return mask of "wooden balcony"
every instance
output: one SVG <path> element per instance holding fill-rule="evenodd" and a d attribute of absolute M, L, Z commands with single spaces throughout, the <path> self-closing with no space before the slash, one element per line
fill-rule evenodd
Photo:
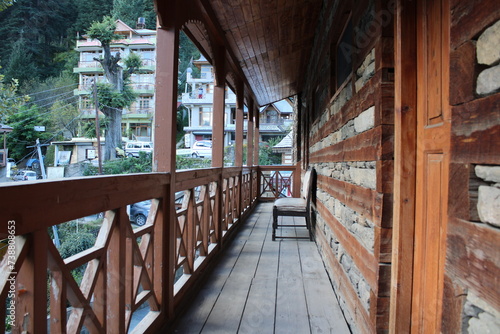
<path fill-rule="evenodd" d="M 283 194 L 297 192 L 301 176 L 294 165 L 273 167 L 229 168 L 214 168 L 176 172 L 174 185 L 168 173 L 160 173 L 66 179 L 59 181 L 40 181 L 0 185 L 2 205 L 0 234 L 6 250 L 1 262 L 0 293 L 0 312 L 9 316 L 7 322 L 0 325 L 0 331 L 10 327 L 15 332 L 27 332 L 78 333 L 84 328 L 93 333 L 116 332 L 153 332 L 170 327 L 189 303 L 200 284 L 213 269 L 233 238 L 237 238 L 232 247 L 238 247 L 245 236 L 250 236 L 243 249 L 247 252 L 252 244 L 264 246 L 258 271 L 273 271 L 272 267 L 266 268 L 265 261 L 274 261 L 279 248 L 280 269 L 275 274 L 290 281 L 284 270 L 293 273 L 310 265 L 317 266 L 322 264 L 317 256 L 315 261 L 297 262 L 297 251 L 303 248 L 310 252 L 313 244 L 269 243 L 265 235 L 269 218 L 268 207 L 261 207 L 250 216 L 259 199 L 270 199 Z M 50 238 L 53 226 L 105 211 L 94 246 L 64 259 Z M 132 228 L 127 212 L 127 205 L 149 199 L 152 203 L 145 226 Z M 177 192 L 184 192 L 181 208 L 169 207 L 171 187 Z M 171 210 L 176 210 L 175 221 L 169 224 L 167 216 Z M 79 267 L 84 275 L 77 282 L 73 273 Z M 266 260 L 266 248 L 274 253 Z M 224 270 L 224 262 L 214 270 Z M 229 256 L 234 253 L 236 248 L 230 248 Z"/>
<path fill-rule="evenodd" d="M 334 333 L 339 334 L 350 333 L 330 283 L 315 243 L 305 240 L 288 239 L 274 242 L 271 240 L 272 226 L 272 203 L 260 203 L 245 222 L 235 239 L 227 250 L 187 312 L 179 320 L 174 327 L 174 333 Z M 307 230 L 303 227 L 297 228 L 292 227 L 279 231 L 288 236 L 308 236 Z M 288 220 L 287 224 L 303 224 L 303 218 L 282 217 Z"/>

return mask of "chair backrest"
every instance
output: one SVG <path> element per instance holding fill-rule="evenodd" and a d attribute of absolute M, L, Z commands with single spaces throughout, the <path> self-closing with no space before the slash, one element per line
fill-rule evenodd
<path fill-rule="evenodd" d="M 301 196 L 304 199 L 309 202 L 310 197 L 311 193 L 312 177 L 312 170 L 310 169 L 306 171 L 306 172 L 304 175 L 303 184 L 302 182 Z"/>

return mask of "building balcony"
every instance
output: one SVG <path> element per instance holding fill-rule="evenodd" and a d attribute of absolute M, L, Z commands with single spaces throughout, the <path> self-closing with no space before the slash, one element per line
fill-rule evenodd
<path fill-rule="evenodd" d="M 52 333 L 80 333 L 84 328 L 91 332 L 137 332 L 171 330 L 174 323 L 182 327 L 186 323 L 177 321 L 210 272 L 218 273 L 225 272 L 227 281 L 216 306 L 223 313 L 212 313 L 208 323 L 215 331 L 229 328 L 224 324 L 218 324 L 216 319 L 230 309 L 234 323 L 251 317 L 261 297 L 269 309 L 264 316 L 274 318 L 277 327 L 284 316 L 299 321 L 302 327 L 309 321 L 332 321 L 327 309 L 339 307 L 317 296 L 317 284 L 329 286 L 325 271 L 321 266 L 307 266 L 311 257 L 316 257 L 313 263 L 321 263 L 315 245 L 309 242 L 272 242 L 269 235 L 270 209 L 269 205 L 257 205 L 258 201 L 268 201 L 284 194 L 298 193 L 300 175 L 295 166 L 274 166 L 270 167 L 218 168 L 176 172 L 174 185 L 169 173 L 159 173 L 65 179 L 61 181 L 39 181 L 0 185 L 4 208 L 0 214 L 5 222 L 0 231 L 8 246 L 1 263 L 1 304 L 4 314 L 6 305 L 14 305 L 12 328 L 22 328 L 31 332 L 49 327 Z M 54 226 L 104 212 L 94 246 L 64 259 L 52 240 L 51 232 Z M 129 222 L 127 205 L 146 200 L 152 200 L 145 225 L 137 227 Z M 228 249 L 228 260 L 237 263 L 229 276 L 225 269 L 231 263 L 224 261 L 219 265 L 218 259 Z M 277 307 L 266 296 L 281 296 L 281 292 L 288 302 Z M 178 206 L 168 196 L 174 192 L 183 196 Z M 310 316 L 305 313 L 296 319 L 293 313 L 308 308 Z M 267 324 L 247 323 L 266 331 L 270 328 Z M 290 313 L 291 306 L 297 303 L 300 298 L 300 308 Z M 281 251 L 293 256 L 285 260 L 279 256 Z M 296 294 L 297 277 L 302 293 Z M 303 280 L 309 275 L 315 276 L 315 281 Z M 268 292 L 277 287 L 278 294 Z M 75 277 L 75 270 L 84 274 Z M 231 294 L 238 289 L 238 298 Z M 17 284 L 9 283 L 14 276 Z M 0 330 L 6 331 L 2 321 Z M 292 227 L 287 233 L 296 233 Z M 230 245 L 235 237 L 238 241 Z"/>
<path fill-rule="evenodd" d="M 214 82 L 214 78 L 212 74 L 205 73 L 201 73 L 199 74 L 199 78 L 193 77 L 191 73 L 187 71 L 186 76 L 186 82 L 189 83 L 210 83 Z"/>
<path fill-rule="evenodd" d="M 203 93 L 201 94 L 193 92 L 188 92 L 190 93 L 183 93 L 182 96 L 182 103 L 185 104 L 194 104 L 198 105 L 205 104 L 212 104 L 213 102 L 213 93 Z M 233 94 L 228 94 L 225 99 L 225 103 L 228 104 L 236 104 L 236 96 Z"/>
<path fill-rule="evenodd" d="M 153 95 L 154 93 L 154 89 L 155 85 L 154 83 L 144 82 L 140 82 L 136 83 L 130 83 L 129 86 L 133 89 L 135 93 L 143 95 Z"/>
<path fill-rule="evenodd" d="M 152 59 L 143 59 L 142 62 L 141 70 L 146 70 L 152 72 L 154 72 L 156 68 L 156 61 Z"/>
<path fill-rule="evenodd" d="M 78 67 L 74 68 L 73 71 L 75 73 L 103 73 L 103 71 L 102 67 L 99 62 L 95 61 L 79 61 L 78 63 Z"/>
<path fill-rule="evenodd" d="M 131 107 L 127 109 L 126 110 L 126 114 L 130 116 L 136 115 L 145 116 L 149 117 L 152 116 L 154 112 L 154 108 L 150 107 Z"/>

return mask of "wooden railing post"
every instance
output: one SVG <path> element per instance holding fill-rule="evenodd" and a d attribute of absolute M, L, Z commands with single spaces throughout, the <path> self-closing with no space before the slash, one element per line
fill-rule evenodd
<path fill-rule="evenodd" d="M 48 234 L 44 229 L 33 232 L 30 239 L 29 252 L 20 269 L 16 277 L 17 284 L 16 299 L 16 308 L 15 331 L 26 333 L 47 333 L 47 283 L 46 279 L 47 271 L 47 264 Z"/>
<path fill-rule="evenodd" d="M 125 332 L 125 311 L 126 289 L 126 234 L 125 221 L 128 217 L 123 207 L 115 217 L 114 227 L 112 229 L 106 258 L 108 259 L 107 264 L 106 292 L 107 306 L 107 313 L 106 324 L 108 332 L 117 333 L 121 333 Z"/>

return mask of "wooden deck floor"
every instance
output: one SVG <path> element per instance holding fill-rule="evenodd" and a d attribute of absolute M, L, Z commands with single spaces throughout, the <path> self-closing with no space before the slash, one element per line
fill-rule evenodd
<path fill-rule="evenodd" d="M 188 311 L 176 326 L 175 333 L 331 333 L 337 334 L 350 333 L 314 242 L 306 240 L 283 239 L 273 242 L 271 238 L 272 228 L 272 203 L 259 204 L 233 241 L 229 249 L 211 275 Z M 282 232 L 291 235 L 298 233 L 307 237 L 307 229 L 291 227 Z M 303 224 L 303 218 L 283 217 L 291 223 Z"/>

